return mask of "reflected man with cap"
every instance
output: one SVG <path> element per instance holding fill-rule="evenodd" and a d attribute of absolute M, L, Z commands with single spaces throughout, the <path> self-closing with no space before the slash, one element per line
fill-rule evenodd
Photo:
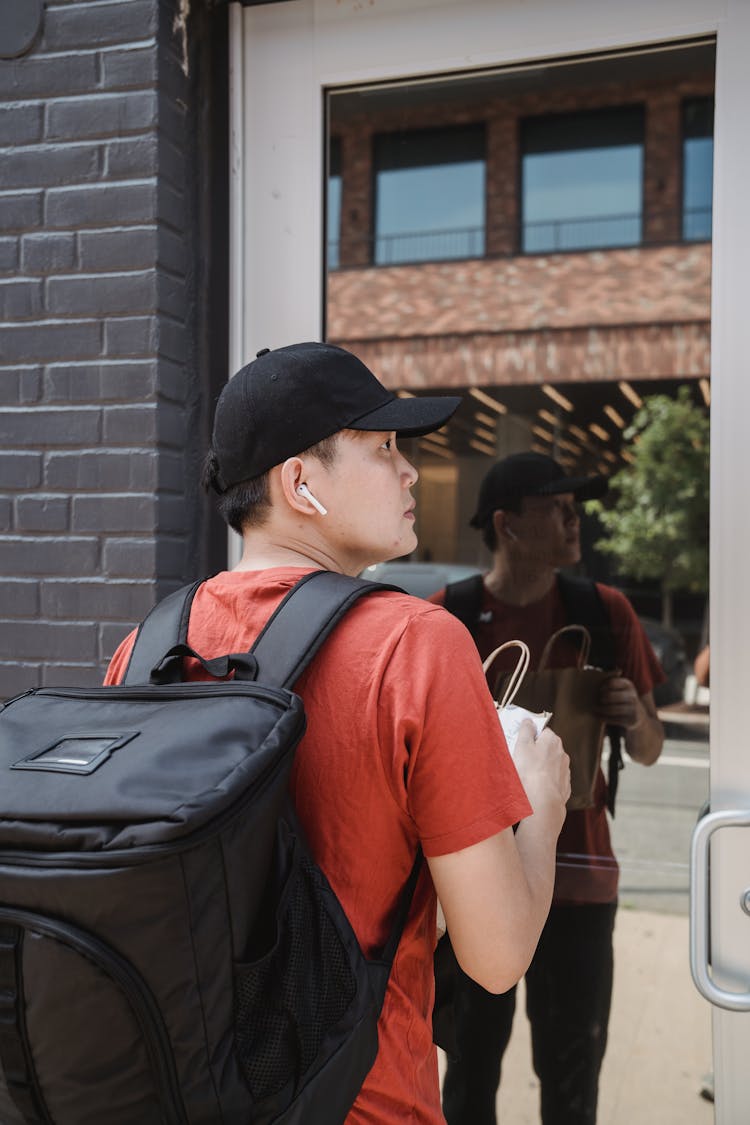
<path fill-rule="evenodd" d="M 348 1125 L 442 1124 L 437 1058 L 432 1039 L 433 956 L 438 891 L 457 954 L 467 974 L 495 993 L 509 988 L 525 972 L 548 912 L 554 878 L 555 848 L 570 790 L 568 760 L 558 736 L 546 731 L 534 742 L 531 724 L 519 740 L 515 767 L 509 756 L 474 644 L 462 625 L 442 609 L 397 591 L 378 591 L 354 604 L 295 685 L 305 704 L 307 729 L 294 758 L 290 791 L 312 853 L 339 898 L 367 958 L 379 957 L 420 847 L 425 859 L 397 951 L 378 1027 L 378 1056 L 346 1120 Z M 320 569 L 356 576 L 367 566 L 412 552 L 416 545 L 414 486 L 418 473 L 398 449 L 400 436 L 424 434 L 445 424 L 460 402 L 450 397 L 397 398 L 351 352 L 312 341 L 261 353 L 228 383 L 218 401 L 204 481 L 217 492 L 224 519 L 243 537 L 243 557 L 233 570 L 215 575 L 197 589 L 189 620 L 188 643 L 205 658 L 248 649 L 285 595 L 308 573 Z M 107 679 L 116 683 L 128 661 L 130 638 L 114 656 Z M 329 1120 L 323 1107 L 309 1106 L 308 1121 Z"/>
<path fill-rule="evenodd" d="M 555 459 L 531 452 L 511 455 L 494 464 L 482 482 L 472 526 L 479 530 L 493 558 L 490 571 L 476 580 L 468 609 L 466 582 L 446 589 L 432 598 L 461 617 L 471 630 L 482 659 L 506 640 L 517 638 L 529 645 L 532 669 L 536 668 L 547 640 L 565 624 L 584 624 L 606 630 L 616 672 L 601 685 L 596 712 L 610 728 L 619 728 L 629 757 L 646 766 L 656 761 L 663 745 L 663 730 L 656 713 L 652 689 L 665 678 L 630 602 L 614 588 L 559 574 L 561 568 L 573 567 L 581 561 L 579 502 L 604 495 L 607 487 L 605 477 L 568 477 Z M 533 1064 L 541 1085 L 542 1125 L 595 1125 L 600 1068 L 606 1045 L 613 972 L 612 939 L 617 899 L 618 870 L 610 839 L 606 808 L 613 807 L 616 768 L 610 775 L 611 794 L 600 769 L 591 807 L 569 811 L 559 840 L 553 905 L 525 980 L 527 1013 L 531 1027 Z M 503 1054 L 509 1041 L 515 1005 L 515 989 L 494 997 L 466 977 L 461 977 L 456 1014 L 460 1060 L 449 1061 L 443 1091 L 443 1106 L 448 1125 L 496 1125 L 495 1103 Z M 561 638 L 552 648 L 551 667 L 577 664 L 577 647 Z"/>

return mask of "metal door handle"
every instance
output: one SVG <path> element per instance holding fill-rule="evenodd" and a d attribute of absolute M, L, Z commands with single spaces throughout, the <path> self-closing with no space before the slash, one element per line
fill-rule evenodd
<path fill-rule="evenodd" d="M 711 813 L 699 820 L 692 834 L 690 874 L 690 965 L 692 977 L 698 991 L 714 1005 L 734 1011 L 750 1011 L 750 992 L 739 993 L 723 989 L 714 983 L 709 973 L 709 944 L 708 859 L 710 839 L 714 832 L 725 827 L 750 827 L 750 809 L 740 810 L 724 810 Z"/>

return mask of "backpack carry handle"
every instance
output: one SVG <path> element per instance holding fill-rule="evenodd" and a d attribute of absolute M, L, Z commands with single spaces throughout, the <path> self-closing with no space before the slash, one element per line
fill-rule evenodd
<path fill-rule="evenodd" d="M 225 655 L 211 659 L 206 659 L 188 645 L 180 643 L 173 646 L 150 672 L 149 683 L 156 686 L 172 685 L 183 681 L 183 659 L 190 658 L 196 660 L 211 677 L 217 679 L 227 679 L 233 672 L 235 681 L 254 681 L 257 677 L 257 663 L 250 652 Z"/>

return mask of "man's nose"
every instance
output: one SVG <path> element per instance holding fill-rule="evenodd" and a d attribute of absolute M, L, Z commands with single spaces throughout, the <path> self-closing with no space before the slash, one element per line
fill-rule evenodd
<path fill-rule="evenodd" d="M 399 451 L 399 455 L 401 463 L 400 468 L 400 474 L 405 481 L 406 487 L 410 488 L 414 486 L 419 478 L 419 473 L 415 466 Z"/>

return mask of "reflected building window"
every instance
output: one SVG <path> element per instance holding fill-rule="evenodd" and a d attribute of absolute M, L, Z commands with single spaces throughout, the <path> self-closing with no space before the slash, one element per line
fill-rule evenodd
<path fill-rule="evenodd" d="M 340 138 L 334 137 L 331 141 L 329 149 L 329 169 L 326 214 L 327 262 L 328 269 L 338 269 L 340 261 L 341 203 L 342 193 L 341 154 Z"/>
<path fill-rule="evenodd" d="M 524 253 L 535 253 L 638 245 L 642 242 L 644 115 L 642 106 L 608 109 L 528 118 L 521 122 L 522 184 L 522 218 L 521 245 Z"/>
<path fill-rule="evenodd" d="M 375 135 L 373 149 L 375 189 L 373 261 L 377 265 L 479 257 L 485 253 L 485 130 L 483 125 L 434 128 Z"/>
<path fill-rule="evenodd" d="M 712 228 L 712 191 L 714 99 L 705 97 L 686 100 L 683 107 L 683 192 L 682 231 L 683 239 L 687 241 L 710 240 Z"/>

